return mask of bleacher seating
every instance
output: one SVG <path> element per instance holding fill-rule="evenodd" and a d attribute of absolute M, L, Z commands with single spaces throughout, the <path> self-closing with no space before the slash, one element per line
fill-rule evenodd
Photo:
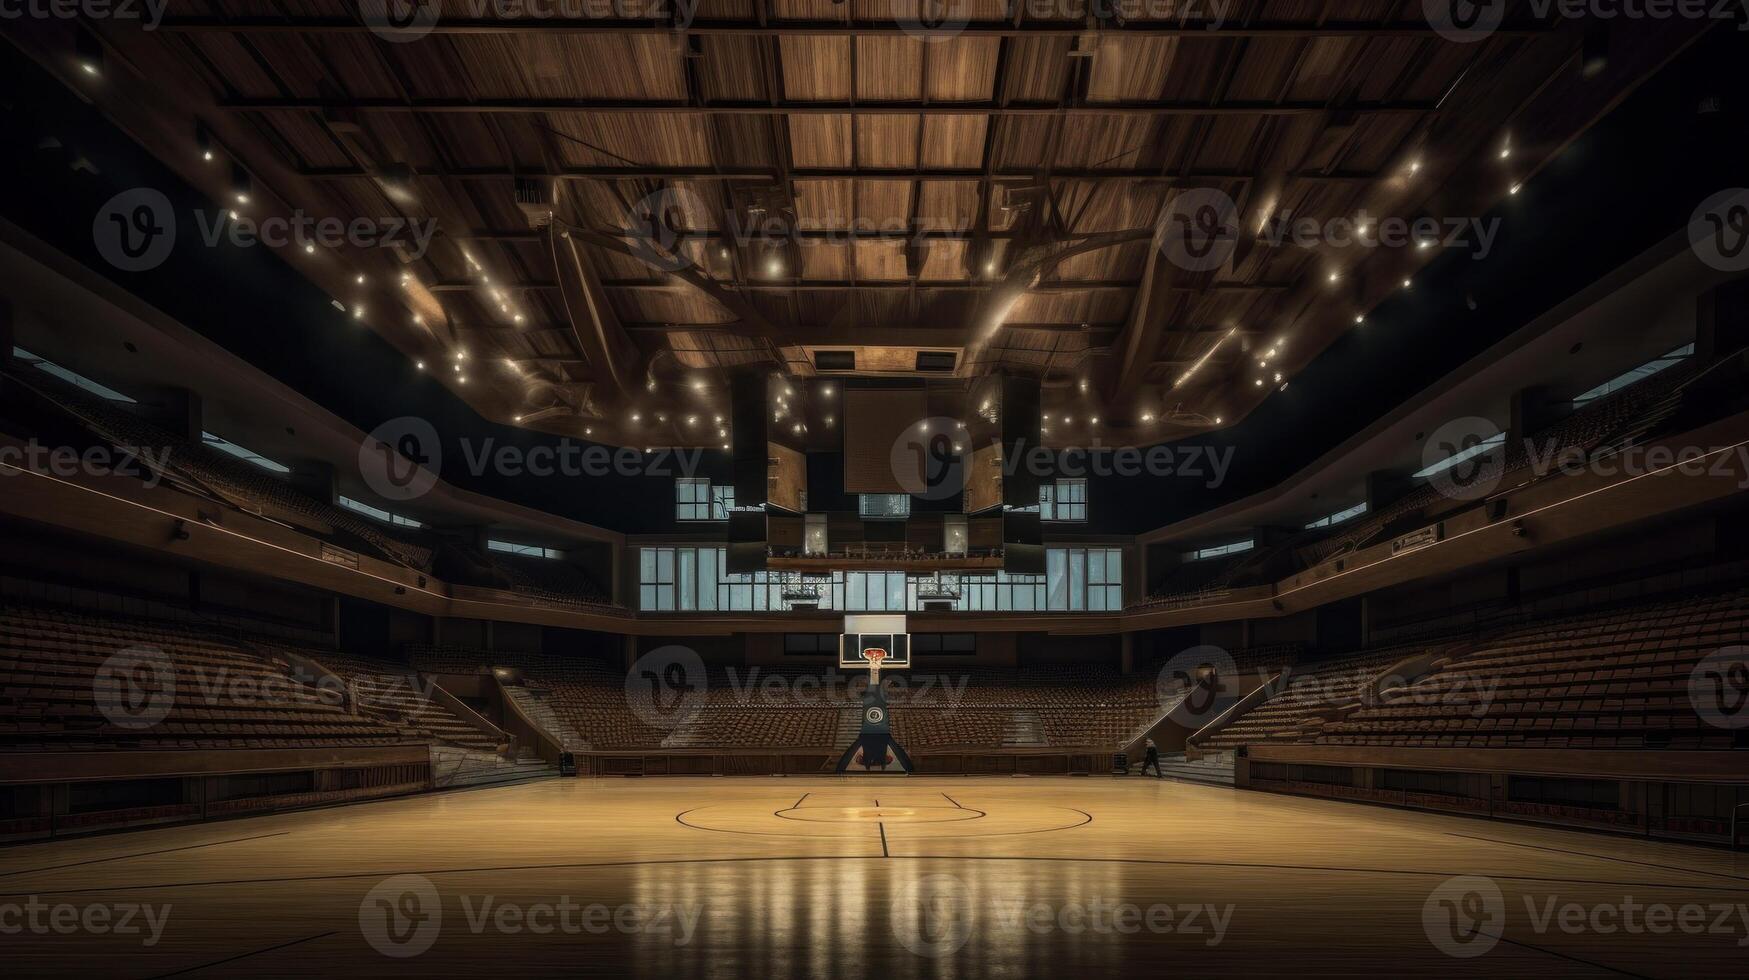
<path fill-rule="evenodd" d="M 1322 727 L 1314 737 L 1321 743 L 1415 747 L 1640 749 L 1731 749 L 1735 733 L 1701 720 L 1689 695 L 1689 677 L 1699 661 L 1722 647 L 1743 644 L 1749 624 L 1749 594 L 1738 591 L 1630 608 L 1611 608 L 1562 620 L 1504 630 L 1382 704 L 1369 705 Z"/>
<path fill-rule="evenodd" d="M 293 682 L 286 662 L 254 656 L 220 635 L 190 625 L 95 615 L 50 607 L 10 605 L 0 608 L 0 675 L 4 720 L 0 720 L 0 750 L 27 752 L 58 751 L 242 749 L 396 745 L 417 741 L 407 734 L 341 708 L 336 697 Z M 159 692 L 167 692 L 167 713 L 157 722 L 139 727 L 118 724 L 102 709 L 120 704 L 130 709 L 154 704 Z M 135 657 L 141 666 L 124 677 L 116 667 L 130 667 Z"/>
<path fill-rule="evenodd" d="M 1372 682 L 1393 665 L 1413 655 L 1421 648 L 1416 645 L 1359 652 L 1290 669 L 1277 680 L 1278 692 L 1211 736 L 1197 739 L 1195 744 L 1201 750 L 1226 750 L 1260 742 L 1297 740 L 1306 724 L 1314 722 L 1329 711 L 1360 698 Z"/>
<path fill-rule="evenodd" d="M 600 749 L 679 747 L 828 747 L 838 744 L 843 712 L 859 705 L 863 676 L 833 668 L 757 667 L 711 669 L 705 679 L 706 696 L 675 729 L 648 724 L 628 707 L 624 674 L 602 662 L 460 648 L 418 647 L 411 651 L 421 671 L 477 673 L 496 667 L 516 668 L 528 685 L 544 689 L 555 712 L 593 746 Z M 1087 666 L 1043 666 L 1017 669 L 971 668 L 889 673 L 884 677 L 896 736 L 910 750 L 1003 747 L 1019 715 L 1036 718 L 1046 747 L 1122 748 L 1172 705 L 1163 702 L 1152 673 L 1126 676 L 1110 669 Z"/>

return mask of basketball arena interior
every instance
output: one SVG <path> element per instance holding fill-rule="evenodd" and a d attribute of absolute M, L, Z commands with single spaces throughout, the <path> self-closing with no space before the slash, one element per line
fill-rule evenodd
<path fill-rule="evenodd" d="M 18 0 L 0 16 L 0 950 L 13 977 L 600 976 L 668 977 L 1391 976 L 1675 978 L 1742 973 L 1749 946 L 1749 23 L 1742 4 L 1388 0 Z"/>

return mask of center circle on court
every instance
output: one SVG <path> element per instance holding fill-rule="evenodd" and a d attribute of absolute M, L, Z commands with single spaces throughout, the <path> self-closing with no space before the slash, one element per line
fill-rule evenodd
<path fill-rule="evenodd" d="M 988 816 L 984 811 L 968 808 L 940 805 L 900 806 L 833 806 L 795 807 L 775 812 L 775 816 L 784 819 L 823 823 L 845 823 L 868 822 L 891 824 L 918 823 L 944 823 L 974 820 Z"/>
<path fill-rule="evenodd" d="M 976 808 L 957 801 L 845 799 L 800 799 L 746 800 L 707 804 L 677 813 L 675 822 L 692 830 L 759 837 L 822 838 L 853 839 L 898 832 L 912 839 L 992 837 L 1038 834 L 1075 829 L 1093 821 L 1090 813 L 1069 807 L 1015 803 L 984 803 Z"/>

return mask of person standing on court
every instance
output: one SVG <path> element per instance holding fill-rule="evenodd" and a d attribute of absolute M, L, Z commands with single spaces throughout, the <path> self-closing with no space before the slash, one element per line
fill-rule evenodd
<path fill-rule="evenodd" d="M 1141 773 L 1145 775 L 1149 767 L 1153 767 L 1157 778 L 1163 778 L 1160 767 L 1158 747 L 1151 737 L 1145 737 L 1144 743 L 1145 755 Z"/>

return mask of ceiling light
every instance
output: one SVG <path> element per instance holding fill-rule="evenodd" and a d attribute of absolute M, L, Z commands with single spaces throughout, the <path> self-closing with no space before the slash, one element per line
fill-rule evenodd
<path fill-rule="evenodd" d="M 1222 416 L 1217 415 L 1214 420 L 1216 425 L 1223 424 L 1224 420 Z"/>
<path fill-rule="evenodd" d="M 524 322 L 525 316 L 520 313 L 516 313 L 513 318 L 514 322 L 519 323 Z"/>
<path fill-rule="evenodd" d="M 1509 158 L 1511 154 L 1511 150 L 1510 147 L 1503 147 L 1500 152 L 1499 158 L 1504 160 Z"/>
<path fill-rule="evenodd" d="M 695 380 L 692 385 L 695 390 L 702 391 L 706 384 L 701 380 Z"/>
<path fill-rule="evenodd" d="M 1365 321 L 1365 317 L 1361 314 L 1357 314 L 1354 318 L 1354 322 L 1357 324 L 1363 324 Z"/>
<path fill-rule="evenodd" d="M 720 425 L 722 422 L 722 415 L 713 415 L 713 422 Z"/>
<path fill-rule="evenodd" d="M 238 204 L 244 205 L 248 204 L 250 199 L 247 193 L 240 192 L 235 195 L 235 199 Z"/>
<path fill-rule="evenodd" d="M 1414 160 L 1409 163 L 1408 171 L 1412 175 L 1418 173 L 1422 163 L 1418 160 Z"/>
<path fill-rule="evenodd" d="M 519 414 L 513 416 L 513 421 L 520 423 L 523 419 L 523 416 Z"/>
<path fill-rule="evenodd" d="M 668 420 L 666 414 L 662 412 L 658 412 L 656 416 L 658 422 L 664 423 Z"/>
<path fill-rule="evenodd" d="M 465 360 L 467 357 L 467 352 L 463 349 L 457 349 L 455 356 L 458 360 Z"/>
<path fill-rule="evenodd" d="M 1404 278 L 1402 281 L 1402 286 L 1405 290 L 1412 289 L 1412 279 L 1408 278 Z"/>
<path fill-rule="evenodd" d="M 1096 415 L 1090 419 L 1090 424 L 1096 426 L 1099 424 L 1099 419 Z"/>
<path fill-rule="evenodd" d="M 782 274 L 783 268 L 783 264 L 780 259 L 773 257 L 767 261 L 766 269 L 769 276 L 776 277 Z"/>
<path fill-rule="evenodd" d="M 458 383 L 465 385 L 467 382 L 467 377 L 464 375 L 458 377 Z"/>
<path fill-rule="evenodd" d="M 646 386 L 647 390 L 652 391 L 656 390 L 657 384 L 656 380 L 654 378 L 650 378 L 647 382 Z"/>
<path fill-rule="evenodd" d="M 729 444 L 726 443 L 721 445 L 721 450 L 727 451 L 731 448 Z"/>
<path fill-rule="evenodd" d="M 825 425 L 830 425 L 834 424 L 834 417 L 829 415 L 824 418 Z"/>
<path fill-rule="evenodd" d="M 828 384 L 822 387 L 822 394 L 828 397 L 832 395 L 834 390 L 832 385 Z"/>
<path fill-rule="evenodd" d="M 462 367 L 460 363 L 456 363 L 453 367 L 454 372 L 459 374 L 462 370 Z"/>
<path fill-rule="evenodd" d="M 958 443 L 954 443 L 953 446 L 954 451 L 957 453 L 963 452 L 963 448 L 962 444 Z"/>
<path fill-rule="evenodd" d="M 584 432 L 585 430 L 585 435 L 592 435 L 593 431 L 592 427 L 586 426 Z"/>
<path fill-rule="evenodd" d="M 920 431 L 925 432 L 929 432 L 929 424 L 926 420 L 919 423 Z"/>
<path fill-rule="evenodd" d="M 726 437 L 727 433 L 726 429 L 719 428 L 717 433 L 719 437 Z"/>
<path fill-rule="evenodd" d="M 1272 379 L 1276 382 L 1282 382 L 1282 376 L 1280 372 L 1275 372 Z"/>
<path fill-rule="evenodd" d="M 361 306 L 354 308 L 353 315 L 355 319 L 361 319 L 364 314 L 364 308 Z"/>
<path fill-rule="evenodd" d="M 1328 274 L 1328 281 L 1332 283 L 1337 282 L 1340 277 L 1340 273 L 1333 271 Z"/>
<path fill-rule="evenodd" d="M 304 249 L 307 254 L 313 254 L 315 250 L 315 246 L 314 243 L 305 243 Z"/>
<path fill-rule="evenodd" d="M 412 322 L 417 325 L 423 325 L 423 320 L 422 315 L 416 312 L 412 316 Z"/>
<path fill-rule="evenodd" d="M 1424 249 L 1430 247 L 1433 243 L 1431 239 L 1423 239 L 1417 242 L 1417 249 Z"/>
<path fill-rule="evenodd" d="M 1150 412 L 1146 412 L 1141 416 L 1141 420 L 1145 423 L 1150 423 L 1154 421 L 1155 416 Z"/>
<path fill-rule="evenodd" d="M 416 369 L 422 371 L 425 369 L 425 363 L 422 359 L 415 362 Z"/>
<path fill-rule="evenodd" d="M 356 283 L 363 285 L 366 281 L 366 276 L 363 274 L 359 274 L 356 278 Z"/>
<path fill-rule="evenodd" d="M 689 415 L 686 419 L 686 424 L 689 426 L 695 425 L 697 422 L 697 417 Z"/>
<path fill-rule="evenodd" d="M 1064 424 L 1072 424 L 1072 416 L 1063 416 L 1062 420 Z"/>
<path fill-rule="evenodd" d="M 1261 387 L 1264 383 L 1263 379 L 1259 378 L 1255 380 L 1255 385 Z"/>
<path fill-rule="evenodd" d="M 238 217 L 238 212 L 234 210 L 229 210 L 229 217 L 233 220 L 237 220 L 239 216 Z"/>
<path fill-rule="evenodd" d="M 1515 195 L 1521 190 L 1521 184 L 1515 183 L 1509 187 L 1509 194 Z"/>
<path fill-rule="evenodd" d="M 799 434 L 802 430 L 802 426 L 799 424 L 793 424 L 792 427 L 792 434 Z"/>
<path fill-rule="evenodd" d="M 641 413 L 634 412 L 631 416 L 631 422 L 637 422 L 641 421 Z"/>

